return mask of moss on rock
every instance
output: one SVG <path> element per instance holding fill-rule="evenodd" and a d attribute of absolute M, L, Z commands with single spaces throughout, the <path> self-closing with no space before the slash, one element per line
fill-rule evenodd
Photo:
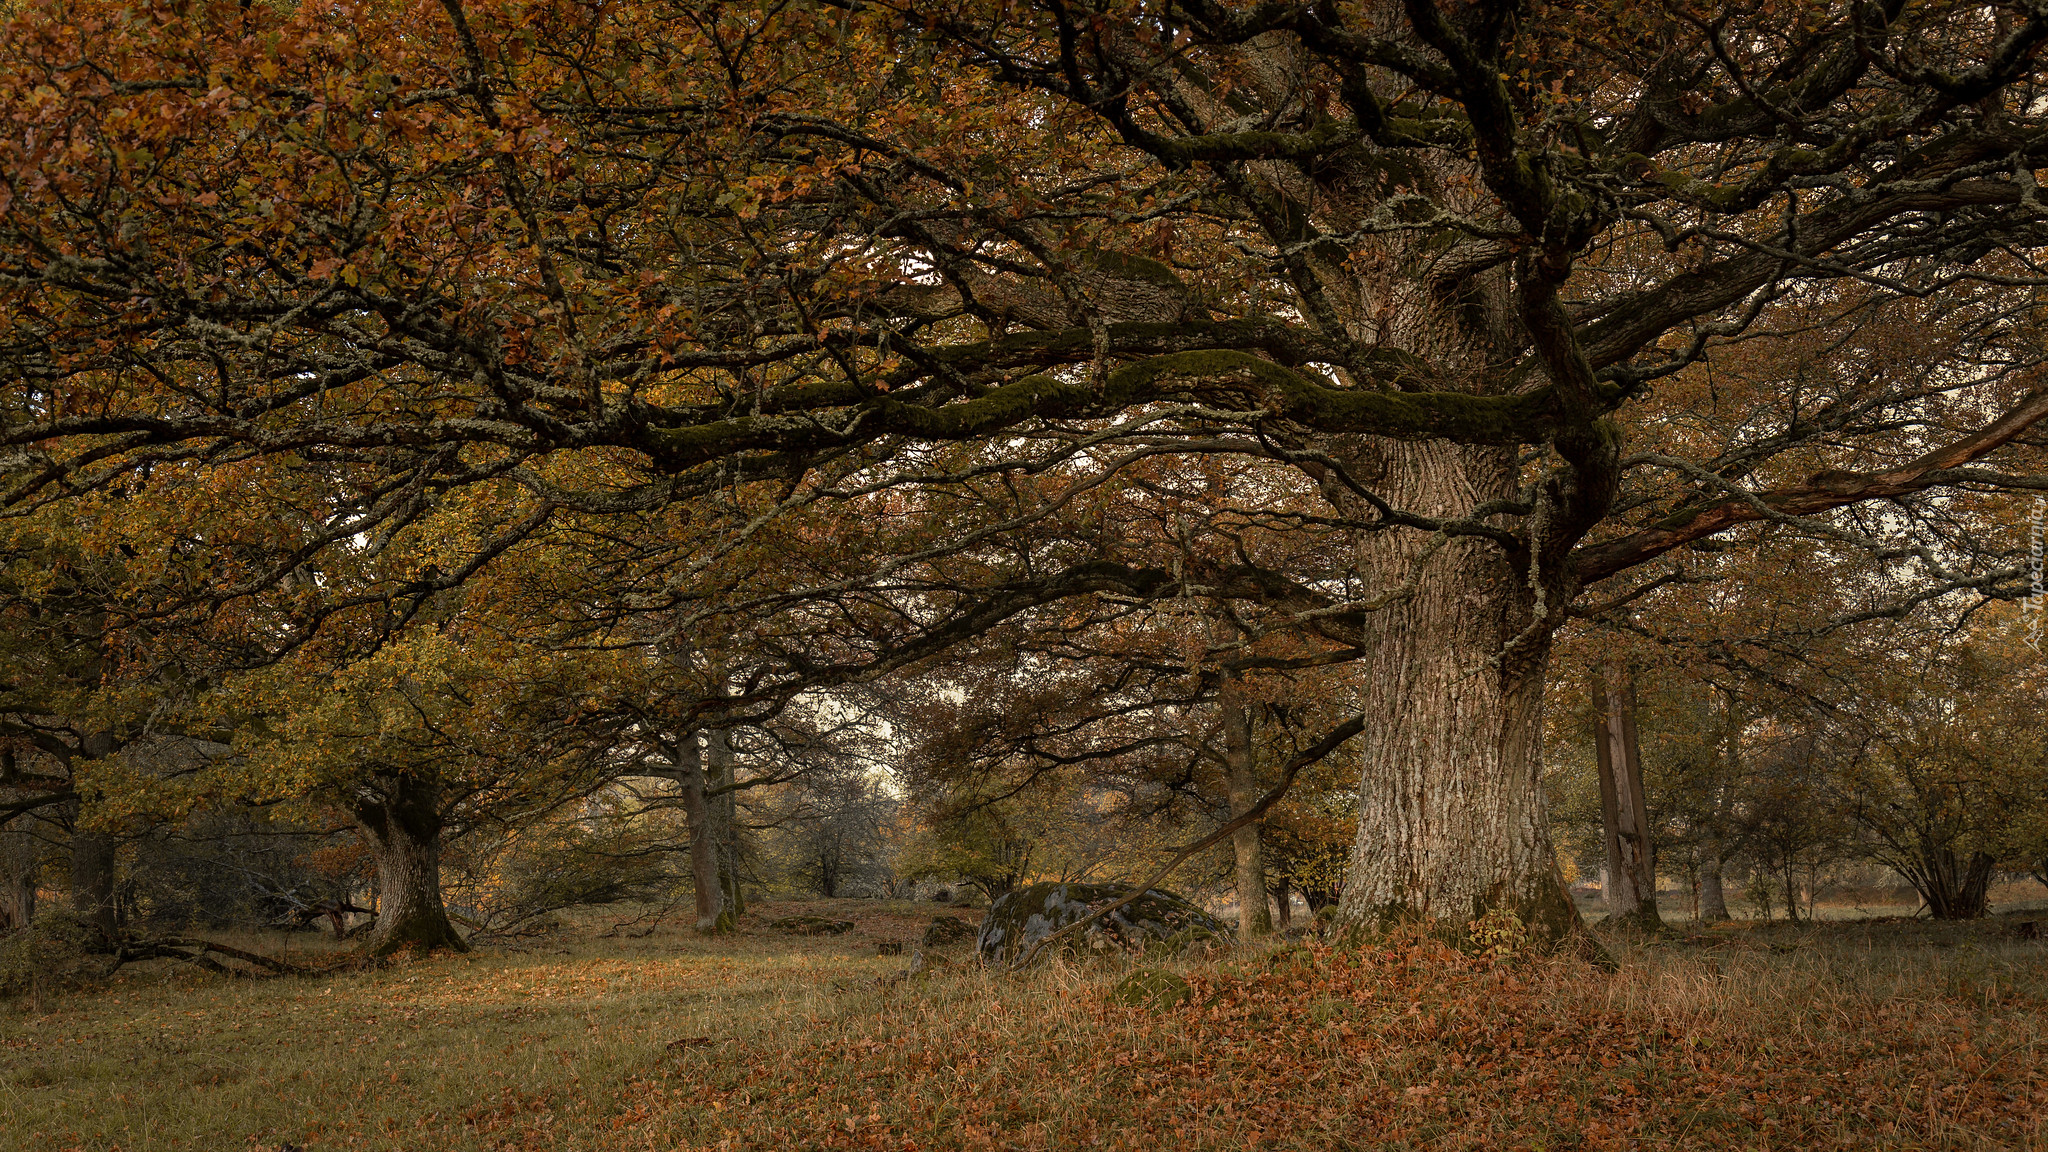
<path fill-rule="evenodd" d="M 96 927 L 69 912 L 55 911 L 38 916 L 31 926 L 0 938 L 0 1000 L 25 995 L 35 990 L 62 991 L 88 986 L 98 981 L 109 968 L 115 944 Z"/>
<path fill-rule="evenodd" d="M 1194 992 L 1186 980 L 1171 972 L 1156 968 L 1142 968 L 1129 973 L 1112 988 L 1108 997 L 1111 1003 L 1125 1007 L 1162 1011 L 1177 1007 L 1191 999 Z"/>
<path fill-rule="evenodd" d="M 836 920 L 814 915 L 800 915 L 781 918 L 770 922 L 769 927 L 786 933 L 798 935 L 840 935 L 856 927 L 852 921 Z"/>
<path fill-rule="evenodd" d="M 931 948 L 963 943 L 977 939 L 976 928 L 959 918 L 950 916 L 934 917 L 923 933 L 920 942 L 922 947 Z"/>
<path fill-rule="evenodd" d="M 985 961 L 1009 963 L 1051 934 L 1130 894 L 1130 887 L 1060 882 L 1042 882 L 1004 894 L 991 905 L 977 938 L 977 951 Z M 1068 943 L 1071 948 L 1086 950 L 1176 951 L 1198 941 L 1229 935 L 1227 926 L 1176 894 L 1153 888 L 1095 924 Z"/>

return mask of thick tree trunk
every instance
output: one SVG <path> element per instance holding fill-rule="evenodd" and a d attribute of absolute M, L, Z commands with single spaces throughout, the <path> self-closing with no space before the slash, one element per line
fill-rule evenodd
<path fill-rule="evenodd" d="M 73 833 L 70 846 L 71 872 L 70 894 L 73 913 L 111 942 L 118 934 L 116 895 L 116 840 L 104 832 L 80 830 Z"/>
<path fill-rule="evenodd" d="M 6 876 L 4 888 L 0 888 L 0 932 L 11 931 L 25 928 L 32 923 L 36 912 L 37 889 L 33 875 L 29 873 L 17 873 Z"/>
<path fill-rule="evenodd" d="M 1519 571 L 1499 547 L 1467 537 L 1451 539 L 1424 560 L 1421 535 L 1386 532 L 1369 536 L 1361 557 L 1384 591 L 1406 590 L 1369 619 L 1371 654 L 1360 666 L 1361 710 L 1376 722 L 1357 738 L 1362 760 L 1359 826 L 1337 919 L 1340 928 L 1372 930 L 1391 922 L 1422 920 L 1454 933 L 1492 909 L 1511 911 L 1540 939 L 1559 940 L 1584 931 L 1563 885 L 1548 831 L 1540 762 L 1543 679 L 1550 639 L 1548 625 L 1531 626 L 1535 604 L 1527 570 Z M 1429 516 L 1462 517 L 1484 502 L 1513 494 L 1514 453 L 1434 441 L 1403 445 L 1374 440 L 1355 453 L 1349 469 L 1356 478 L 1392 495 L 1399 506 Z"/>
<path fill-rule="evenodd" d="M 1359 629 L 1359 707 L 1373 722 L 1351 745 L 1362 757 L 1358 829 L 1336 920 L 1340 931 L 1371 931 L 1390 922 L 1420 920 L 1455 934 L 1492 909 L 1514 913 L 1541 940 L 1583 939 L 1583 926 L 1565 891 L 1548 833 L 1540 763 L 1543 680 L 1551 633 L 1576 588 L 1564 568 L 1569 548 L 1611 504 L 1617 468 L 1614 443 L 1589 427 L 1556 446 L 1572 462 L 1545 473 L 1542 506 L 1526 517 L 1480 515 L 1484 523 L 1515 534 L 1515 543 L 1392 526 L 1384 509 L 1445 522 L 1465 522 L 1486 506 L 1516 502 L 1526 470 L 1515 449 L 1347 436 L 1313 436 L 1312 447 L 1342 466 L 1304 465 L 1341 517 L 1363 529 L 1357 557 L 1373 607 Z M 1383 231 L 1344 247 L 1304 245 L 1292 266 L 1317 282 L 1317 305 L 1363 342 L 1410 353 L 1455 372 L 1470 370 L 1473 391 L 1497 389 L 1511 376 L 1504 363 L 1528 345 L 1520 299 L 1496 256 L 1468 248 L 1469 272 L 1420 277 L 1417 270 L 1455 268 L 1461 260 L 1430 241 Z M 1247 175 L 1289 210 L 1345 233 L 1367 222 L 1393 165 L 1416 191 L 1481 211 L 1477 164 L 1460 159 L 1414 164 L 1360 150 L 1311 174 L 1280 162 L 1247 165 Z M 1285 35 L 1275 34 L 1249 55 L 1248 79 L 1270 111 L 1301 108 L 1302 74 Z M 1192 83 L 1176 91 L 1207 130 L 1220 130 L 1244 110 Z M 1359 488 L 1375 493 L 1386 506 L 1359 497 Z"/>
<path fill-rule="evenodd" d="M 354 814 L 371 838 L 377 866 L 378 897 L 376 920 L 369 937 L 370 954 L 383 957 L 401 951 L 470 950 L 446 915 L 440 876 L 440 842 L 445 822 L 438 783 L 423 775 L 375 773 L 355 797 Z"/>
<path fill-rule="evenodd" d="M 1726 903 L 1723 872 L 1722 848 L 1718 840 L 1709 840 L 1703 847 L 1700 868 L 1700 918 L 1706 922 L 1723 922 L 1731 919 Z"/>
<path fill-rule="evenodd" d="M 38 886 L 39 854 L 36 841 L 26 833 L 12 829 L 0 828 L 0 933 L 27 927 L 35 916 Z"/>
<path fill-rule="evenodd" d="M 1225 681 L 1221 694 L 1222 729 L 1230 817 L 1234 819 L 1252 808 L 1262 795 L 1256 776 L 1256 755 L 1252 737 L 1252 716 L 1237 679 L 1233 675 Z M 1260 822 L 1251 822 L 1231 834 L 1235 860 L 1234 877 L 1239 906 L 1240 939 L 1249 942 L 1272 933 L 1273 925 L 1268 903 L 1262 850 Z"/>
<path fill-rule="evenodd" d="M 1612 925 L 1651 928 L 1662 927 L 1656 901 L 1654 858 L 1648 828 L 1632 684 L 1626 670 L 1616 668 L 1594 678 L 1597 711 L 1596 748 L 1602 798 L 1604 836 L 1611 883 L 1603 891 Z"/>
<path fill-rule="evenodd" d="M 111 942 L 118 935 L 119 923 L 116 894 L 117 842 L 109 833 L 80 827 L 85 816 L 81 801 L 72 801 L 73 833 L 70 846 L 71 865 L 70 892 L 73 913 Z M 102 732 L 85 734 L 79 748 L 85 758 L 95 760 L 111 757 L 119 751 L 120 743 L 114 735 Z"/>

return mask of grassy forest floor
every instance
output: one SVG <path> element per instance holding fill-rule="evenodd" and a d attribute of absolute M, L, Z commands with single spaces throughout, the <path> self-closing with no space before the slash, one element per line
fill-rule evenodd
<path fill-rule="evenodd" d="M 1617 948 L 1617 973 L 1564 961 L 1474 959 L 1416 940 L 1355 952 L 1279 946 L 1173 962 L 1195 992 L 1187 1005 L 1161 1012 L 1115 1006 L 1107 995 L 1130 965 L 1106 960 L 1046 965 L 1021 978 L 984 974 L 959 947 L 933 973 L 889 984 L 905 958 L 877 955 L 877 941 L 912 939 L 935 907 L 844 901 L 757 908 L 737 935 L 709 941 L 670 927 L 635 939 L 576 928 L 521 946 L 320 977 L 230 981 L 163 960 L 127 968 L 103 989 L 0 1005 L 0 1148 L 120 1150 L 846 1149 L 1951 1148 L 2048 1149 L 2048 943 L 2020 938 L 2018 915 L 1955 927 L 1918 921 L 1693 927 Z M 803 911 L 849 918 L 857 929 L 838 937 L 787 937 L 765 922 Z"/>

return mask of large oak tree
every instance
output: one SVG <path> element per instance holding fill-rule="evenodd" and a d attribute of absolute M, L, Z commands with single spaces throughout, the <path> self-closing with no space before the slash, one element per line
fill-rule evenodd
<path fill-rule="evenodd" d="M 748 684 L 697 700 L 677 723 L 771 709 L 799 689 L 874 678 L 1072 596 L 1229 598 L 1260 628 L 1294 628 L 1356 666 L 1366 716 L 1359 828 L 1341 916 L 1463 919 L 1497 905 L 1560 933 L 1575 920 L 1558 887 L 1537 776 L 1549 640 L 1576 601 L 1614 602 L 1668 577 L 1668 557 L 1750 523 L 1815 522 L 1869 500 L 1905 507 L 1947 487 L 2024 485 L 2029 432 L 2048 411 L 2032 306 L 2042 228 L 2035 170 L 2048 156 L 2037 55 L 2048 16 L 2037 4 L 1195 3 L 860 4 L 370 0 L 330 4 L 24 4 L 0 44 L 0 360 L 9 387 L 6 507 L 43 516 L 84 495 L 317 472 L 333 494 L 326 514 L 189 561 L 184 592 L 126 605 L 137 619 L 210 621 L 231 604 L 256 660 L 338 625 L 372 646 L 430 598 L 522 548 L 626 541 L 617 609 L 762 644 Z M 1105 540 L 1012 541 L 1136 458 L 1227 452 L 1293 471 L 1321 495 L 1318 524 L 1350 541 L 1342 564 L 1159 563 Z M 1848 341 L 1713 450 L 1645 408 L 1645 397 L 1759 335 L 1840 330 L 1902 306 L 1966 320 L 1917 377 L 1862 373 Z M 1906 514 L 1870 525 L 1896 548 L 1924 526 Z M 633 534 L 664 517 L 659 549 Z"/>

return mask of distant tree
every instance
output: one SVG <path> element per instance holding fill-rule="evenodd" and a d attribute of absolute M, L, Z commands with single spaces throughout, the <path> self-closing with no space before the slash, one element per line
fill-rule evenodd
<path fill-rule="evenodd" d="M 991 807 L 980 807 L 957 813 L 932 812 L 911 829 L 902 857 L 902 873 L 906 878 L 964 881 L 992 900 L 1022 886 L 1031 880 L 1033 857 L 1037 844 Z"/>
<path fill-rule="evenodd" d="M 1969 919 L 1983 915 L 1997 862 L 2015 855 L 2041 810 L 2048 771 L 2048 712 L 2038 659 L 2010 636 L 1993 634 L 1955 639 L 1932 635 L 1920 653 L 1872 660 L 1890 665 L 1888 675 L 1865 678 L 1829 726 L 1837 741 L 1838 779 L 1847 812 L 1862 832 L 1864 851 L 1909 881 L 1936 919 Z"/>
<path fill-rule="evenodd" d="M 1049 777 L 1011 789 L 987 790 L 925 779 L 911 793 L 917 812 L 906 836 L 899 867 L 905 877 L 965 881 L 990 899 L 1042 879 L 1073 881 L 1117 879 L 1150 844 L 1142 823 L 1120 820 L 1116 796 L 1075 781 Z"/>
<path fill-rule="evenodd" d="M 515 824 L 591 793 L 609 777 L 604 734 L 570 722 L 595 675 L 592 663 L 498 640 L 487 623 L 452 609 L 443 619 L 410 626 L 403 636 L 343 670 L 329 671 L 317 652 L 236 678 L 224 706 L 243 700 L 274 719 L 239 730 L 232 755 L 221 760 L 208 786 L 218 794 L 279 806 L 328 804 L 354 817 L 375 855 L 378 916 L 368 944 L 378 954 L 404 949 L 467 948 L 445 913 L 440 860 L 447 839 L 472 826 Z"/>
<path fill-rule="evenodd" d="M 757 805 L 754 818 L 763 824 L 764 854 L 775 864 L 785 884 L 792 882 L 826 897 L 887 895 L 895 882 L 886 830 L 892 824 L 901 801 L 884 789 L 880 776 L 869 772 L 814 773 L 770 790 Z"/>

